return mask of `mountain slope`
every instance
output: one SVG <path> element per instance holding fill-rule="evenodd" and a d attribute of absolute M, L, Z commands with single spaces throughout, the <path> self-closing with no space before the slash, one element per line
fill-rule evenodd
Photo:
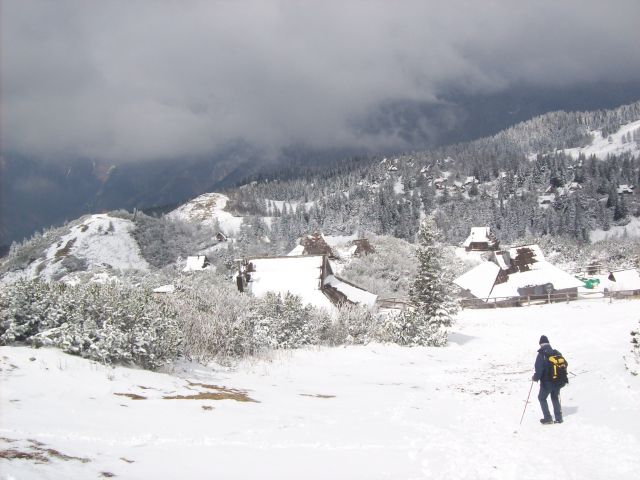
<path fill-rule="evenodd" d="M 76 271 L 101 271 L 134 269 L 144 271 L 149 269 L 149 265 L 141 256 L 139 247 L 131 234 L 135 226 L 131 221 L 103 214 L 98 214 L 84 217 L 61 229 L 55 237 L 52 233 L 49 238 L 44 239 L 42 252 L 29 262 L 26 268 L 9 271 L 2 280 L 10 282 L 20 278 L 64 279 L 68 275 Z M 18 262 L 16 258 L 8 258 L 5 262 L 9 261 Z M 3 269 L 11 268 L 7 265 L 3 264 Z"/>

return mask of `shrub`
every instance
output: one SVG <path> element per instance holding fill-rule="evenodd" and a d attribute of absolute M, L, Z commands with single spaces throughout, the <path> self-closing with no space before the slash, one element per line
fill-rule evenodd
<path fill-rule="evenodd" d="M 0 343 L 26 342 L 36 346 L 56 346 L 67 352 L 109 364 L 116 363 L 134 364 L 151 369 L 156 368 L 178 356 L 182 342 L 182 336 L 175 312 L 162 303 L 155 301 L 151 294 L 141 289 L 120 284 L 87 284 L 72 286 L 59 283 L 49 283 L 38 280 L 21 280 L 7 287 L 0 296 Z"/>
<path fill-rule="evenodd" d="M 327 343 L 332 345 L 349 344 L 366 344 L 372 341 L 379 339 L 380 331 L 380 323 L 370 310 L 361 305 L 345 304 L 340 308 L 336 317 L 333 321 L 327 335 Z"/>
<path fill-rule="evenodd" d="M 634 375 L 640 375 L 640 327 L 635 330 L 631 331 L 631 345 L 632 345 L 630 353 L 626 357 L 626 365 L 630 372 Z"/>

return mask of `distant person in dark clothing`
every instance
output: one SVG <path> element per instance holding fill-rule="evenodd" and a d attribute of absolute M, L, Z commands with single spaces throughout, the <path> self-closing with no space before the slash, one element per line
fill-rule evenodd
<path fill-rule="evenodd" d="M 538 397 L 544 417 L 539 421 L 543 424 L 552 424 L 554 421 L 551 416 L 547 401 L 547 397 L 550 395 L 554 411 L 555 423 L 563 423 L 562 413 L 559 394 L 563 384 L 556 384 L 551 381 L 549 370 L 551 368 L 547 359 L 554 351 L 550 345 L 547 336 L 541 335 L 539 342 L 539 348 L 535 363 L 535 372 L 532 378 L 533 381 L 540 382 L 540 388 Z"/>

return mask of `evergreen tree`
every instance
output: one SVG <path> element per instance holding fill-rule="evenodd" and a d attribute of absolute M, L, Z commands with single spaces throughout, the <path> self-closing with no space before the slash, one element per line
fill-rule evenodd
<path fill-rule="evenodd" d="M 623 220 L 628 214 L 628 208 L 625 200 L 623 195 L 621 195 L 619 200 L 616 204 L 614 208 L 614 212 L 613 217 L 614 221 Z"/>
<path fill-rule="evenodd" d="M 418 235 L 419 239 L 419 245 L 416 255 L 418 266 L 416 277 L 410 287 L 409 294 L 409 303 L 400 316 L 391 320 L 388 329 L 392 341 L 400 344 L 411 345 L 445 346 L 447 342 L 447 329 L 451 326 L 453 317 L 457 311 L 457 306 L 448 290 L 448 281 L 441 265 L 441 256 L 436 243 L 436 228 L 433 218 L 429 217 L 422 224 Z"/>

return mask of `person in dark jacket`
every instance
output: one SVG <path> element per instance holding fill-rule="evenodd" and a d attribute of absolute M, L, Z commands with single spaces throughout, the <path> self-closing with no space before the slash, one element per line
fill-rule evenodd
<path fill-rule="evenodd" d="M 547 400 L 547 398 L 550 394 L 555 417 L 555 423 L 559 423 L 563 422 L 559 393 L 562 385 L 554 385 L 550 378 L 549 372 L 550 366 L 547 357 L 554 352 L 546 335 L 541 335 L 539 342 L 539 348 L 535 363 L 535 372 L 532 378 L 533 381 L 540 382 L 540 388 L 538 397 L 544 417 L 539 421 L 543 424 L 550 424 L 554 422 L 551 416 Z"/>

